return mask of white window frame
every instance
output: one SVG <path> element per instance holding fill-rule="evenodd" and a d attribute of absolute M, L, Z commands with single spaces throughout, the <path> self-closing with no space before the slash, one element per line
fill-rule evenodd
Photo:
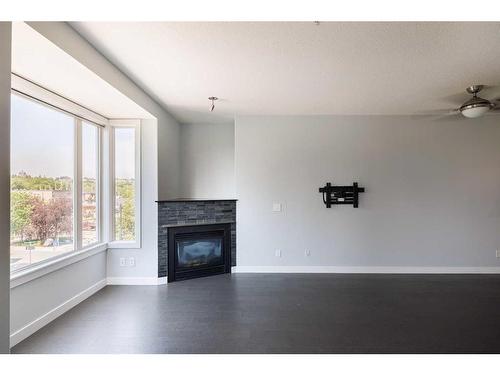
<path fill-rule="evenodd" d="M 108 125 L 109 119 L 85 107 L 62 96 L 35 83 L 15 73 L 11 73 L 11 87 L 12 91 L 52 108 L 66 113 L 70 115 L 101 126 L 104 127 Z"/>
<path fill-rule="evenodd" d="M 75 161 L 78 157 L 78 165 L 76 166 L 77 174 L 76 176 L 79 182 L 74 188 L 75 195 L 74 202 L 78 202 L 78 210 L 81 210 L 83 206 L 82 198 L 83 194 L 83 173 L 82 152 L 83 148 L 82 133 L 82 128 L 83 122 L 85 122 L 92 126 L 96 126 L 97 130 L 96 141 L 97 146 L 96 185 L 96 220 L 97 240 L 94 242 L 84 246 L 82 241 L 83 229 L 83 222 L 82 212 L 78 213 L 76 224 L 80 230 L 78 232 L 78 249 L 87 249 L 103 243 L 104 241 L 103 209 L 102 207 L 104 202 L 102 198 L 103 174 L 102 142 L 104 129 L 88 121 L 77 118 L 76 123 L 75 138 L 78 142 L 78 150 L 75 151 Z"/>
<path fill-rule="evenodd" d="M 141 198 L 141 184 L 142 186 L 141 173 L 142 168 L 141 159 L 141 121 L 137 119 L 114 119 L 109 121 L 109 138 L 108 142 L 109 146 L 109 191 L 108 220 L 109 224 L 108 237 L 108 248 L 113 249 L 134 249 L 141 248 L 141 236 L 142 228 L 141 213 L 142 209 Z M 135 128 L 135 241 L 123 241 L 115 240 L 115 159 L 115 128 Z"/>
<path fill-rule="evenodd" d="M 102 210 L 103 204 L 102 196 L 103 176 L 102 169 L 103 161 L 102 142 L 104 129 L 109 124 L 109 119 L 47 89 L 12 72 L 11 79 L 11 93 L 45 106 L 73 117 L 74 121 L 74 153 L 73 198 L 73 250 L 23 267 L 10 272 L 11 280 L 20 278 L 27 274 L 39 272 L 41 268 L 52 267 L 56 263 L 63 262 L 72 257 L 81 257 L 81 254 L 87 252 L 92 253 L 97 250 L 101 251 L 108 245 L 103 241 L 104 223 Z M 81 214 L 82 192 L 82 167 L 81 158 L 82 154 L 81 131 L 82 120 L 96 126 L 98 130 L 98 169 L 96 190 L 97 222 L 98 241 L 82 248 L 82 218 Z"/>

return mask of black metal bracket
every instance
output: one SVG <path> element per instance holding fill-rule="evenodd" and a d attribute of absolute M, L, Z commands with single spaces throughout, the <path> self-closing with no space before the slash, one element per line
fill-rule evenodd
<path fill-rule="evenodd" d="M 352 204 L 354 208 L 358 208 L 359 198 L 359 193 L 365 192 L 365 189 L 362 187 L 358 187 L 358 183 L 354 182 L 352 186 L 332 186 L 329 182 L 323 187 L 319 188 L 319 192 L 323 194 L 323 201 L 327 208 L 331 208 L 331 205 L 336 204 Z"/>

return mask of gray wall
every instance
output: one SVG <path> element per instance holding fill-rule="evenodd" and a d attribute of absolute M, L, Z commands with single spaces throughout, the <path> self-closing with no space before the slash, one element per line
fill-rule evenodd
<path fill-rule="evenodd" d="M 490 116 L 474 120 L 433 120 L 429 117 L 379 116 L 319 116 L 315 117 L 238 117 L 235 123 L 235 164 L 238 205 L 237 216 L 238 266 L 422 266 L 451 267 L 500 266 L 494 252 L 500 248 L 500 117 Z M 317 189 L 328 181 L 344 185 L 357 181 L 367 189 L 360 199 L 360 209 L 339 205 L 327 210 Z M 284 204 L 283 212 L 272 212 L 273 201 Z M 282 251 L 282 257 L 274 256 L 277 249 Z M 311 256 L 305 257 L 305 249 L 311 250 Z"/>
<path fill-rule="evenodd" d="M 0 22 L 0 353 L 9 353 L 9 299 L 10 273 L 9 232 L 10 220 L 9 216 L 10 188 L 10 82 L 11 60 L 11 22 Z"/>
<path fill-rule="evenodd" d="M 235 194 L 234 177 L 234 124 L 215 124 L 205 123 L 203 124 L 181 124 L 180 129 L 180 162 L 181 196 L 189 198 L 233 198 Z"/>

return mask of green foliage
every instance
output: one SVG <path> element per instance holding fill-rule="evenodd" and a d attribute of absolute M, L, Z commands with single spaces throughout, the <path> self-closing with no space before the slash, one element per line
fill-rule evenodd
<path fill-rule="evenodd" d="M 21 241 L 36 239 L 43 243 L 49 238 L 57 238 L 64 233 L 71 233 L 72 229 L 72 200 L 64 197 L 55 198 L 45 201 L 38 197 L 25 192 L 17 192 L 15 191 L 11 193 L 11 233 L 20 237 Z"/>
<path fill-rule="evenodd" d="M 11 190 L 51 190 L 66 191 L 70 191 L 72 186 L 72 179 L 68 177 L 60 177 L 56 178 L 48 177 L 41 177 L 43 176 L 34 177 L 24 174 L 20 174 L 11 176 Z"/>
<path fill-rule="evenodd" d="M 116 203 L 115 218 L 116 240 L 135 240 L 135 189 L 134 180 L 126 179 L 118 179 L 116 182 Z"/>
<path fill-rule="evenodd" d="M 43 190 L 49 191 L 68 192 L 72 191 L 72 180 L 68 177 L 53 178 L 49 177 L 33 177 L 23 173 L 11 177 L 11 236 L 19 237 L 22 242 L 29 240 L 37 240 L 44 244 L 46 239 L 59 237 L 63 234 L 72 233 L 72 202 L 65 193 L 52 194 L 52 199 L 45 200 L 33 194 L 32 191 Z M 131 179 L 117 179 L 116 186 L 115 227 L 117 240 L 135 240 L 135 181 Z M 94 193 L 94 202 L 95 204 L 96 183 L 95 179 L 84 178 L 82 188 L 84 193 Z M 95 220 L 95 211 L 82 213 L 88 221 Z M 91 194 L 87 199 L 93 199 Z"/>
<path fill-rule="evenodd" d="M 24 238 L 31 223 L 31 216 L 33 209 L 33 204 L 31 195 L 25 192 L 19 191 L 11 192 L 11 206 L 10 213 L 11 233 L 15 235 L 20 236 L 22 242 Z"/>
<path fill-rule="evenodd" d="M 95 193 L 96 191 L 96 183 L 95 179 L 87 178 L 83 178 L 83 192 L 88 193 Z"/>
<path fill-rule="evenodd" d="M 43 177 L 33 177 L 21 172 L 19 175 L 11 176 L 11 209 L 10 213 L 11 229 L 11 237 L 18 237 L 22 243 L 28 240 L 38 240 L 43 244 L 47 238 L 57 239 L 62 234 L 71 234 L 72 230 L 72 209 L 71 190 L 72 180 L 68 177 L 53 178 Z M 53 192 L 51 199 L 43 199 L 32 192 L 40 190 L 49 191 Z"/>

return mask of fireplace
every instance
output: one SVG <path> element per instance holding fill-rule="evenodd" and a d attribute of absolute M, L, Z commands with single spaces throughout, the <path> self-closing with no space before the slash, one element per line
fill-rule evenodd
<path fill-rule="evenodd" d="M 224 224 L 199 225 L 170 227 L 168 233 L 168 282 L 170 282 L 231 272 L 231 224 Z"/>
<path fill-rule="evenodd" d="M 158 277 L 167 280 L 172 281 L 227 272 L 230 272 L 231 266 L 236 266 L 236 207 L 237 201 L 233 199 L 185 199 L 158 200 Z"/>

